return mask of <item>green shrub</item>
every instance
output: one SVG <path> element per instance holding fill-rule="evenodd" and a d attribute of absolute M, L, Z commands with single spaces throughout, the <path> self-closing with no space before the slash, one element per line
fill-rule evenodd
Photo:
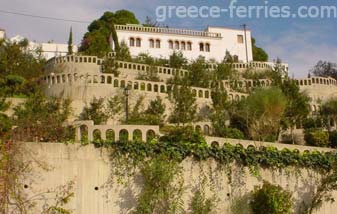
<path fill-rule="evenodd" d="M 326 147 L 329 143 L 329 134 L 326 132 L 320 129 L 307 129 L 309 130 L 305 130 L 305 133 L 304 138 L 307 144 L 311 146 Z"/>
<path fill-rule="evenodd" d="M 333 131 L 329 133 L 329 145 L 334 148 L 337 148 L 337 131 Z"/>
<path fill-rule="evenodd" d="M 250 205 L 254 214 L 288 214 L 292 213 L 292 204 L 293 206 L 292 198 L 292 194 L 289 192 L 284 190 L 279 186 L 273 185 L 265 181 L 262 187 L 263 188 L 255 188 L 252 199 Z"/>

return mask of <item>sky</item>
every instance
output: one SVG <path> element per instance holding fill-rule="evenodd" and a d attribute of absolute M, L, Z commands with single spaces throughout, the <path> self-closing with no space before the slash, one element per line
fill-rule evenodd
<path fill-rule="evenodd" d="M 231 0 L 216 0 L 212 1 L 196 0 L 93 0 L 0 0 L 0 27 L 6 30 L 7 36 L 11 37 L 16 35 L 20 35 L 32 40 L 40 42 L 46 42 L 52 40 L 58 43 L 66 43 L 68 38 L 70 26 L 73 28 L 73 32 L 74 42 L 79 44 L 90 22 L 98 18 L 106 11 L 114 11 L 122 9 L 126 9 L 134 12 L 138 19 L 143 23 L 146 16 L 156 19 L 156 8 L 163 6 L 198 6 L 196 7 L 206 6 L 210 7 L 215 6 L 222 8 L 228 8 Z M 270 57 L 270 62 L 274 59 L 279 58 L 290 66 L 290 75 L 297 77 L 306 77 L 309 71 L 320 59 L 337 63 L 337 18 L 264 18 L 257 18 L 256 16 L 249 18 L 230 17 L 223 15 L 221 17 L 195 18 L 180 18 L 173 16 L 160 23 L 172 27 L 202 30 L 208 26 L 220 26 L 236 28 L 241 28 L 241 24 L 247 24 L 257 42 L 257 45 L 266 50 Z M 271 0 L 267 1 L 255 0 L 236 0 L 235 4 L 238 6 L 248 6 L 261 5 L 270 7 L 273 6 L 289 6 L 296 12 L 298 7 L 305 6 L 311 7 L 316 6 L 337 6 L 337 0 Z M 82 21 L 87 23 L 79 23 L 42 19 L 22 16 L 4 13 L 4 11 L 29 14 L 40 16 L 52 17 Z"/>

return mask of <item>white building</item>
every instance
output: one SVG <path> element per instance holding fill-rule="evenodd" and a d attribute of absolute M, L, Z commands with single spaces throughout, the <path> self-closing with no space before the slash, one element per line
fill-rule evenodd
<path fill-rule="evenodd" d="M 152 56 L 159 58 L 167 58 L 175 51 L 181 51 L 186 58 L 191 60 L 203 55 L 207 59 L 214 59 L 217 61 L 222 61 L 226 55 L 226 51 L 229 51 L 231 55 L 237 57 L 238 60 L 242 62 L 249 62 L 253 60 L 251 38 L 251 33 L 248 29 L 246 32 L 246 38 L 244 30 L 232 29 L 220 27 L 209 27 L 204 31 L 199 31 L 182 29 L 151 27 L 145 27 L 141 25 L 114 25 L 118 36 L 119 44 L 123 41 L 126 42 L 130 49 L 131 54 L 135 56 L 141 53 L 147 53 Z M 247 41 L 247 45 L 246 47 L 245 41 Z"/>
<path fill-rule="evenodd" d="M 6 33 L 5 30 L 0 28 L 0 40 L 3 39 L 7 38 L 6 37 Z"/>
<path fill-rule="evenodd" d="M 33 52 L 39 48 L 41 49 L 43 57 L 48 60 L 54 57 L 59 56 L 66 56 L 68 52 L 68 44 L 62 44 L 50 42 L 48 43 L 40 43 L 29 41 L 29 44 L 28 49 Z M 16 36 L 11 38 L 10 41 L 13 42 L 19 42 L 25 39 L 25 38 L 19 35 Z M 78 52 L 78 48 L 75 44 L 73 47 L 73 53 L 77 53 Z"/>

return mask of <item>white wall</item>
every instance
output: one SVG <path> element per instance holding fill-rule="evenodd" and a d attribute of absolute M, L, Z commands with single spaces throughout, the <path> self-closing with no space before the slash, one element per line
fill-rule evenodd
<path fill-rule="evenodd" d="M 189 35 L 180 34 L 148 32 L 132 30 L 124 30 L 116 29 L 119 41 L 120 44 L 124 40 L 129 47 L 131 54 L 135 56 L 141 53 L 147 53 L 158 58 L 167 58 L 175 51 L 169 48 L 168 40 L 177 41 L 192 42 L 192 51 L 186 50 L 182 51 L 185 57 L 190 60 L 195 59 L 201 55 L 208 59 L 215 59 L 218 61 L 222 61 L 225 56 L 227 49 L 232 55 L 236 55 L 239 57 L 239 61 L 246 62 L 246 51 L 244 43 L 240 44 L 237 41 L 237 35 L 244 35 L 244 31 L 242 30 L 229 29 L 225 28 L 210 27 L 207 31 L 214 33 L 220 33 L 222 37 L 213 37 Z M 251 34 L 249 30 L 247 32 L 248 61 L 252 61 L 252 57 Z M 141 47 L 130 47 L 129 44 L 130 37 L 136 38 L 140 38 L 142 41 Z M 150 48 L 150 39 L 161 39 L 161 48 Z M 210 44 L 210 52 L 200 51 L 199 46 L 201 42 Z"/>
<path fill-rule="evenodd" d="M 6 35 L 5 30 L 0 29 L 0 39 L 5 39 Z"/>
<path fill-rule="evenodd" d="M 54 189 L 58 186 L 64 185 L 70 181 L 74 181 L 74 196 L 65 207 L 72 210 L 75 214 L 100 214 L 131 213 L 132 208 L 136 207 L 136 200 L 137 196 L 141 190 L 142 182 L 141 177 L 137 172 L 135 176 L 129 178 L 129 183 L 122 185 L 117 182 L 117 177 L 111 175 L 112 167 L 110 157 L 111 153 L 105 149 L 97 149 L 92 145 L 86 146 L 82 146 L 78 144 L 71 144 L 67 145 L 59 143 L 23 143 L 24 147 L 23 158 L 28 163 L 31 161 L 36 164 L 33 168 L 31 176 L 26 176 L 26 181 L 22 184 L 27 184 L 28 188 L 24 190 L 23 194 L 31 197 L 47 190 Z M 196 162 L 190 159 L 186 159 L 181 163 L 182 171 L 182 176 L 184 180 L 184 190 L 183 197 L 185 210 L 189 207 L 192 196 L 199 184 L 205 177 L 210 185 L 205 188 L 207 197 L 211 197 L 215 192 L 218 197 L 218 202 L 215 207 L 215 213 L 220 214 L 226 214 L 249 213 L 244 209 L 248 206 L 248 201 L 241 201 L 240 205 L 238 198 L 246 195 L 253 190 L 255 185 L 261 185 L 263 179 L 279 185 L 292 192 L 295 200 L 295 208 L 297 208 L 303 200 L 307 200 L 310 193 L 317 184 L 318 179 L 321 175 L 312 171 L 303 169 L 285 170 L 283 172 L 276 170 L 261 169 L 260 176 L 252 176 L 248 169 L 243 170 L 234 166 L 230 168 L 232 172 L 232 180 L 229 184 L 227 166 L 222 169 L 215 162 L 211 160 L 200 162 Z M 337 202 L 332 204 L 324 202 L 322 207 L 314 213 L 317 214 L 329 214 L 336 213 Z M 36 201 L 37 205 L 34 213 L 41 213 L 41 208 L 44 201 Z M 230 208 L 238 204 L 236 212 Z M 336 198 L 336 192 L 332 192 L 334 198 Z M 213 187 L 213 192 L 209 189 Z M 97 191 L 94 187 L 98 187 Z"/>

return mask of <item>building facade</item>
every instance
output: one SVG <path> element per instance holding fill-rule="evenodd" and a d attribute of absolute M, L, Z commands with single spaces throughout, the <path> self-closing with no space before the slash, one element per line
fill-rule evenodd
<path fill-rule="evenodd" d="M 227 51 L 240 62 L 249 62 L 253 60 L 251 38 L 251 32 L 242 30 L 217 27 L 209 27 L 204 31 L 199 31 L 182 29 L 151 27 L 145 27 L 141 25 L 115 25 L 119 43 L 124 41 L 128 46 L 132 56 L 136 56 L 141 53 L 147 53 L 152 56 L 158 58 L 167 58 L 175 51 L 180 51 L 187 59 L 192 60 L 200 56 L 204 56 L 207 60 L 214 59 L 219 62 L 223 60 Z"/>
<path fill-rule="evenodd" d="M 3 39 L 7 38 L 6 37 L 6 33 L 5 30 L 0 28 L 0 40 Z"/>

